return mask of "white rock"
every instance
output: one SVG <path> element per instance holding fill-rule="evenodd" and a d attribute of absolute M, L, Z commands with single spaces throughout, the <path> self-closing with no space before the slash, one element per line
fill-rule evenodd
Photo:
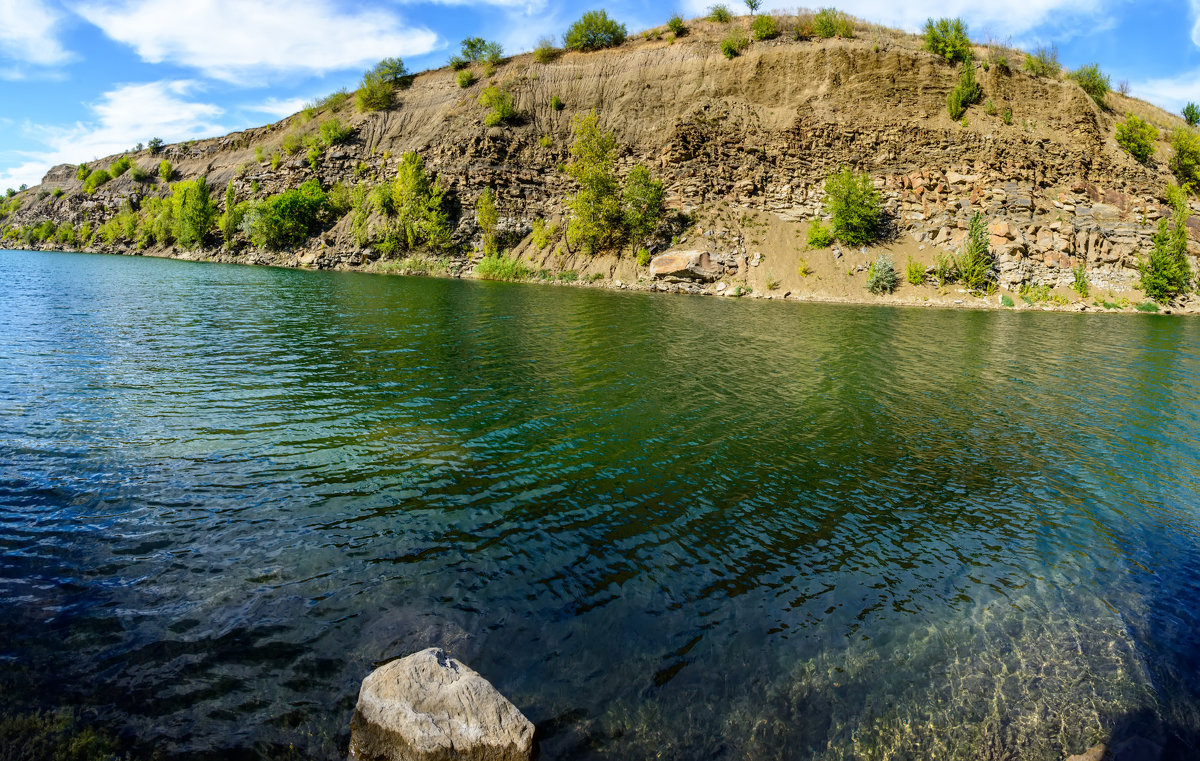
<path fill-rule="evenodd" d="M 528 761 L 532 756 L 534 726 L 520 711 L 481 676 L 438 648 L 430 648 L 379 667 L 363 680 L 351 726 L 350 757 L 364 761 L 444 761 L 460 759 L 466 761 Z"/>

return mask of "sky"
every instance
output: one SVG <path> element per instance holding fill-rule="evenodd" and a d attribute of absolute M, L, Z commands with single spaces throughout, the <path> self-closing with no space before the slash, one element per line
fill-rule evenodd
<path fill-rule="evenodd" d="M 269 123 L 296 112 L 307 102 L 341 88 L 354 89 L 363 71 L 383 57 L 400 56 L 412 72 L 443 66 L 466 36 L 480 36 L 501 42 L 508 54 L 531 50 L 544 35 L 557 39 L 586 10 L 604 8 L 634 33 L 663 23 L 675 11 L 689 19 L 703 14 L 714 0 L 607 0 L 603 2 L 531 0 L 0 0 L 0 188 L 38 184 L 49 166 L 80 163 L 127 150 L 154 137 L 172 142 L 212 136 Z M 1187 101 L 1200 101 L 1200 0 L 1009 0 L 1005 3 L 974 0 L 842 0 L 837 7 L 863 19 L 917 32 L 928 16 L 962 16 L 977 43 L 991 39 L 1026 48 L 1056 44 L 1063 64 L 1070 68 L 1096 61 L 1116 84 L 1128 80 L 1132 94 L 1177 113 Z M 761 9 L 794 10 L 797 5 L 765 0 Z M 725 0 L 732 9 L 745 12 L 740 0 Z"/>

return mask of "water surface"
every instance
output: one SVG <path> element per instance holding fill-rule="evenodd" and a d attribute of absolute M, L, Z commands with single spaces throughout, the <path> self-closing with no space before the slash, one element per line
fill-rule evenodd
<path fill-rule="evenodd" d="M 817 759 L 986 758 L 1059 759 L 1115 732 L 1151 736 L 1174 758 L 1190 758 L 1200 730 L 1200 465 L 1200 321 L 1149 316 L 947 311 L 755 302 L 490 283 L 318 273 L 93 255 L 0 252 L 0 689 L 6 711 L 71 706 L 120 733 L 135 754 L 171 758 L 342 757 L 358 683 L 375 664 L 432 644 L 446 647 L 493 682 L 537 724 L 544 759 Z"/>

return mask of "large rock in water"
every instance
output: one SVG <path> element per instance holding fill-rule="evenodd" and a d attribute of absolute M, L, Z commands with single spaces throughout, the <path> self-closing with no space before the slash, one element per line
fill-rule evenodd
<path fill-rule="evenodd" d="M 697 280 L 709 282 L 719 279 L 723 274 L 723 268 L 717 263 L 712 261 L 708 253 L 701 251 L 684 251 L 680 252 L 670 252 L 654 257 L 650 264 L 650 274 L 652 278 L 671 280 Z"/>
<path fill-rule="evenodd" d="M 363 680 L 351 726 L 350 757 L 367 761 L 528 761 L 532 756 L 534 727 L 531 722 L 484 678 L 438 648 L 430 648 L 379 667 Z"/>

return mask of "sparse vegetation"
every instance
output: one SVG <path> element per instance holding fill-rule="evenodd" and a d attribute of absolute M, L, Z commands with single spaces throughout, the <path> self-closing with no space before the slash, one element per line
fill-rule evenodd
<path fill-rule="evenodd" d="M 907 261 L 906 266 L 906 279 L 908 283 L 915 286 L 919 286 L 924 284 L 926 276 L 926 268 L 910 256 Z"/>
<path fill-rule="evenodd" d="M 1140 266 L 1141 288 L 1148 298 L 1160 303 L 1167 303 L 1173 298 L 1189 291 L 1193 278 L 1187 252 L 1187 223 L 1189 211 L 1186 195 L 1183 189 L 1172 185 L 1167 192 L 1167 200 L 1173 211 L 1171 220 L 1162 219 L 1152 240 L 1152 247 L 1147 259 Z"/>
<path fill-rule="evenodd" d="M 773 16 L 767 15 L 754 16 L 751 26 L 753 39 L 760 41 L 772 39 L 778 36 L 778 31 L 776 22 Z"/>
<path fill-rule="evenodd" d="M 172 178 L 174 174 L 174 170 L 170 162 L 164 159 L 160 163 L 158 169 L 158 176 L 165 182 L 169 182 Z"/>
<path fill-rule="evenodd" d="M 129 157 L 122 155 L 115 160 L 109 167 L 108 171 L 112 178 L 120 177 L 129 169 L 132 163 Z"/>
<path fill-rule="evenodd" d="M 1074 81 L 1100 106 L 1105 106 L 1105 99 L 1110 90 L 1110 78 L 1101 71 L 1098 64 L 1093 63 L 1082 66 L 1068 75 Z"/>
<path fill-rule="evenodd" d="M 1173 153 L 1169 163 L 1169 167 L 1176 177 L 1179 184 L 1186 192 L 1195 194 L 1200 191 L 1200 134 L 1190 128 L 1184 128 L 1173 131 L 1171 142 Z"/>
<path fill-rule="evenodd" d="M 732 13 L 726 5 L 722 4 L 718 4 L 710 7 L 708 16 L 709 20 L 718 23 L 729 23 L 732 19 Z"/>
<path fill-rule="evenodd" d="M 565 103 L 556 95 L 551 97 L 550 102 L 551 108 L 555 111 L 561 111 L 565 107 Z"/>
<path fill-rule="evenodd" d="M 359 87 L 355 93 L 355 97 L 359 110 L 365 112 L 383 110 L 391 106 L 393 91 L 393 83 L 382 73 L 376 69 L 372 69 L 364 74 Z"/>
<path fill-rule="evenodd" d="M 475 74 L 469 69 L 461 69 L 456 74 L 456 82 L 460 88 L 466 88 L 471 86 L 476 80 Z"/>
<path fill-rule="evenodd" d="M 742 30 L 739 28 L 731 31 L 721 42 L 721 48 L 722 52 L 727 59 L 731 59 L 739 55 L 749 46 L 750 42 Z"/>
<path fill-rule="evenodd" d="M 936 256 L 935 265 L 935 275 L 939 288 L 944 288 L 958 280 L 958 273 L 953 259 L 950 255 L 940 254 Z"/>
<path fill-rule="evenodd" d="M 833 243 L 835 239 L 833 229 L 829 226 L 824 224 L 820 219 L 814 218 L 810 223 L 807 232 L 807 244 L 809 248 L 822 249 L 830 247 Z"/>
<path fill-rule="evenodd" d="M 1127 152 L 1140 162 L 1146 163 L 1155 152 L 1158 135 L 1158 128 L 1129 112 L 1124 120 L 1116 125 L 1116 142 Z"/>
<path fill-rule="evenodd" d="M 489 41 L 479 37 L 472 37 L 462 40 L 460 56 L 464 61 L 487 63 L 493 66 L 499 65 L 503 59 L 503 47 L 497 42 Z"/>
<path fill-rule="evenodd" d="M 487 280 L 508 281 L 516 281 L 529 279 L 533 274 L 533 270 L 518 259 L 497 255 L 493 256 L 485 256 L 477 266 L 475 272 L 477 277 Z"/>
<path fill-rule="evenodd" d="M 495 256 L 498 252 L 496 228 L 498 224 L 499 217 L 495 202 L 495 197 L 491 188 L 487 186 L 481 194 L 475 206 L 476 220 L 482 234 L 482 249 L 486 256 Z"/>
<path fill-rule="evenodd" d="M 961 18 L 942 18 L 935 20 L 931 18 L 926 21 L 923 34 L 925 49 L 949 62 L 969 62 L 972 57 L 970 41 L 967 34 L 967 27 Z"/>
<path fill-rule="evenodd" d="M 1027 73 L 1038 77 L 1057 78 L 1062 69 L 1058 59 L 1057 46 L 1042 46 L 1037 48 L 1031 53 L 1026 53 L 1022 69 Z"/>
<path fill-rule="evenodd" d="M 826 212 L 831 218 L 835 238 L 849 245 L 864 245 L 876 239 L 882 216 L 881 199 L 869 175 L 865 173 L 856 173 L 848 168 L 844 168 L 839 172 L 829 177 L 824 186 L 826 196 L 824 202 Z"/>
<path fill-rule="evenodd" d="M 320 138 L 325 146 L 332 146 L 346 143 L 354 134 L 355 128 L 350 125 L 342 123 L 338 118 L 334 117 L 327 120 L 321 123 L 319 129 Z"/>
<path fill-rule="evenodd" d="M 555 46 L 553 40 L 547 37 L 544 37 L 539 40 L 537 45 L 534 50 L 533 55 L 535 62 L 542 64 L 547 64 L 553 61 L 560 53 L 559 49 Z"/>
<path fill-rule="evenodd" d="M 1135 309 L 1140 312 L 1149 313 L 1157 313 L 1159 309 L 1158 305 L 1150 300 L 1136 305 Z"/>
<path fill-rule="evenodd" d="M 568 50 L 591 51 L 618 46 L 624 43 L 627 33 L 625 25 L 610 18 L 604 10 L 587 12 L 569 28 L 564 38 L 565 46 Z"/>
<path fill-rule="evenodd" d="M 85 162 L 78 165 L 76 172 L 76 179 L 80 181 L 86 180 L 89 175 L 91 170 Z M 13 194 L 15 194 L 14 190 Z"/>
<path fill-rule="evenodd" d="M 544 250 L 552 241 L 557 235 L 559 231 L 557 225 L 547 223 L 546 220 L 538 218 L 533 222 L 531 234 L 531 241 L 538 250 Z"/>
<path fill-rule="evenodd" d="M 955 120 L 964 119 L 965 112 L 969 106 L 979 102 L 982 98 L 983 92 L 976 79 L 973 61 L 969 60 L 963 64 L 958 85 L 952 90 L 947 99 L 947 106 L 951 118 Z"/>
<path fill-rule="evenodd" d="M 517 113 L 513 104 L 512 95 L 498 86 L 493 85 L 485 88 L 479 95 L 479 103 L 490 109 L 484 119 L 484 124 L 489 127 L 511 122 L 516 119 Z"/>
<path fill-rule="evenodd" d="M 86 193 L 91 194 L 104 184 L 111 180 L 111 175 L 106 169 L 97 169 L 90 173 L 84 182 L 83 189 Z"/>
<path fill-rule="evenodd" d="M 897 286 L 898 278 L 893 261 L 890 256 L 882 253 L 868 266 L 866 287 L 869 292 L 878 295 L 888 294 L 893 292 Z"/>
<path fill-rule="evenodd" d="M 684 36 L 687 32 L 687 28 L 681 16 L 675 13 L 667 22 L 667 26 L 676 37 Z"/>
<path fill-rule="evenodd" d="M 813 18 L 813 32 L 817 37 L 826 38 L 839 37 L 850 38 L 854 36 L 853 22 L 847 15 L 834 8 L 823 8 L 817 12 Z"/>

